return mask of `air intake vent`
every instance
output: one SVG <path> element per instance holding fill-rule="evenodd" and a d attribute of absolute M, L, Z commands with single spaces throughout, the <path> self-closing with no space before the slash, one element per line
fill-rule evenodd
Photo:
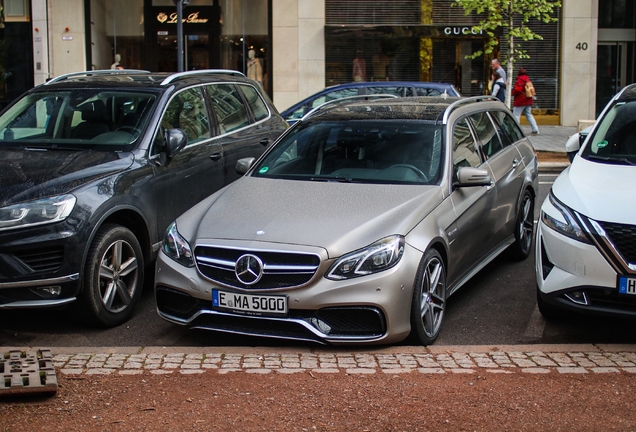
<path fill-rule="evenodd" d="M 51 272 L 60 268 L 63 264 L 64 250 L 62 246 L 55 246 L 53 247 L 32 249 L 15 252 L 13 253 L 15 257 L 31 268 L 35 272 Z"/>

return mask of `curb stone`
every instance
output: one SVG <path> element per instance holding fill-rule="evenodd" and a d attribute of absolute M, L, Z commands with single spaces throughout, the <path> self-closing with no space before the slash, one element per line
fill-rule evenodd
<path fill-rule="evenodd" d="M 277 353 L 270 348 L 222 347 L 195 350 L 190 348 L 166 349 L 162 354 L 158 348 L 119 352 L 113 349 L 87 348 L 79 349 L 74 353 L 66 349 L 51 349 L 53 366 L 64 375 L 87 375 L 140 374 L 146 371 L 155 374 L 175 373 L 196 374 L 205 372 L 222 374 L 243 372 L 252 374 L 339 373 L 354 375 L 363 375 L 376 373 L 395 374 L 421 373 L 426 374 L 518 373 L 537 374 L 555 373 L 562 374 L 588 374 L 636 373 L 636 345 L 612 346 L 610 351 L 594 345 L 556 346 L 538 345 L 533 346 L 477 347 L 390 347 L 364 352 L 293 350 L 284 349 Z"/>

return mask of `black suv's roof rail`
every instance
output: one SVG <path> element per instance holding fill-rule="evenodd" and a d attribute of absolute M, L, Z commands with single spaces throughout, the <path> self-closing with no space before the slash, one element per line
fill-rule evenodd
<path fill-rule="evenodd" d="M 236 76 L 240 76 L 245 77 L 243 73 L 235 70 L 223 69 L 204 69 L 200 70 L 195 70 L 176 73 L 169 76 L 161 82 L 161 85 L 166 85 L 178 79 L 185 78 L 198 75 L 215 74 L 224 74 Z"/>
<path fill-rule="evenodd" d="M 108 69 L 104 70 L 95 70 L 75 72 L 65 74 L 52 78 L 44 84 L 47 85 L 65 80 L 69 78 L 83 76 L 105 75 L 128 74 L 150 74 L 151 72 L 146 70 L 126 69 Z"/>
<path fill-rule="evenodd" d="M 467 97 L 456 101 L 449 105 L 445 111 L 444 109 L 444 114 L 442 122 L 444 124 L 446 124 L 450 115 L 454 110 L 460 106 L 465 104 L 486 101 L 494 101 L 501 102 L 498 98 L 488 95 L 483 95 L 481 96 Z"/>

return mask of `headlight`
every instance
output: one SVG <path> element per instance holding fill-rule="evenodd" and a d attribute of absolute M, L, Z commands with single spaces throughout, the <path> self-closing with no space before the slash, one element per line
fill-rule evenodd
<path fill-rule="evenodd" d="M 404 236 L 394 235 L 380 240 L 365 248 L 343 256 L 337 260 L 328 272 L 326 278 L 334 280 L 339 280 L 353 278 L 383 271 L 388 269 L 396 265 L 402 257 L 404 249 Z"/>
<path fill-rule="evenodd" d="M 76 200 L 75 196 L 69 194 L 60 196 L 32 201 L 0 208 L 0 231 L 34 226 L 57 222 L 65 220 L 70 214 L 75 206 Z"/>
<path fill-rule="evenodd" d="M 194 265 L 192 250 L 189 244 L 178 232 L 176 222 L 173 222 L 166 231 L 162 245 L 162 249 L 165 254 L 182 265 L 188 267 L 193 267 Z"/>
<path fill-rule="evenodd" d="M 574 211 L 570 209 L 555 198 L 551 192 L 549 198 L 551 205 L 563 216 L 563 221 L 551 216 L 544 211 L 541 212 L 541 219 L 547 226 L 564 235 L 575 240 L 590 244 L 592 243 L 589 237 L 583 229 L 582 230 L 581 224 Z"/>

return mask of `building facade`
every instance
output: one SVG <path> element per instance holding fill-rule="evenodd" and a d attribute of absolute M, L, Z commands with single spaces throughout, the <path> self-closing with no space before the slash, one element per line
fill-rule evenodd
<path fill-rule="evenodd" d="M 466 14 L 450 0 L 226 0 L 190 0 L 183 11 L 184 61 L 185 70 L 215 68 L 240 70 L 260 82 L 281 110 L 327 86 L 357 80 L 398 80 L 447 82 L 455 84 L 465 96 L 487 94 L 490 80 L 490 60 L 496 56 L 505 59 L 505 43 L 496 54 L 472 58 L 466 57 L 484 47 L 487 36 L 471 29 L 480 17 Z M 158 71 L 177 71 L 176 10 L 174 0 L 2 0 L 4 14 L 0 36 L 0 102 L 3 106 L 29 88 L 57 75 L 82 70 L 120 67 Z M 538 92 L 534 109 L 543 123 L 577 125 L 579 120 L 593 120 L 610 97 L 627 84 L 635 82 L 636 11 L 632 0 L 562 0 L 563 6 L 555 11 L 556 23 L 531 22 L 531 26 L 544 39 L 520 43 L 531 57 L 515 63 L 515 70 L 525 66 Z"/>

